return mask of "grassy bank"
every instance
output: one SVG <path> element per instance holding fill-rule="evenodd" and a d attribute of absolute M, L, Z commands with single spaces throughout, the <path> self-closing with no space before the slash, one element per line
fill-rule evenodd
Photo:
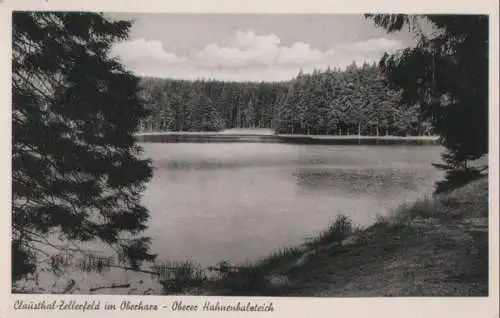
<path fill-rule="evenodd" d="M 364 229 L 354 229 L 348 218 L 340 217 L 326 230 L 316 238 L 296 247 L 286 248 L 263 260 L 236 272 L 226 271 L 219 280 L 204 283 L 190 290 L 190 293 L 216 295 L 308 296 L 486 296 L 488 292 L 488 184 L 486 176 L 452 192 L 421 200 L 410 205 L 403 205 L 386 217 L 382 217 L 373 225 Z"/>

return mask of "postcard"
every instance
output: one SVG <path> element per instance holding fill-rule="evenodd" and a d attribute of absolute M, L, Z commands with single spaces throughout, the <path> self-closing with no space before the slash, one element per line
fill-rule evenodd
<path fill-rule="evenodd" d="M 0 2 L 2 57 L 2 146 L 6 154 L 2 160 L 2 249 L 0 318 L 90 316 L 175 317 L 275 315 L 281 317 L 330 316 L 431 317 L 498 317 L 498 6 L 494 1 L 393 3 L 389 1 L 221 1 L 20 1 Z"/>

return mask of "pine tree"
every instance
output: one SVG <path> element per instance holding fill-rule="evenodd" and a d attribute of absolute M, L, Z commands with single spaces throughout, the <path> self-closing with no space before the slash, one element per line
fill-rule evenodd
<path fill-rule="evenodd" d="M 438 184 L 437 192 L 448 190 L 481 176 L 480 169 L 469 167 L 468 162 L 480 158 L 488 152 L 488 116 L 489 18 L 484 15 L 432 15 L 418 16 L 377 14 L 365 16 L 389 32 L 400 30 L 407 25 L 419 36 L 419 42 L 414 48 L 407 48 L 398 53 L 384 56 L 380 63 L 384 72 L 395 85 L 403 89 L 403 98 L 408 105 L 418 104 L 424 117 L 432 120 L 434 131 L 441 136 L 441 142 L 446 148 L 443 158 L 445 165 L 438 165 L 447 171 L 447 181 Z M 424 35 L 419 26 L 422 19 L 431 24 L 435 30 L 431 35 Z"/>
<path fill-rule="evenodd" d="M 147 97 L 146 105 L 153 112 L 141 125 L 149 130 L 165 129 L 182 131 L 197 130 L 216 130 L 226 128 L 273 128 L 276 132 L 290 134 L 368 134 L 372 135 L 416 133 L 419 129 L 423 130 L 429 120 L 418 116 L 419 108 L 401 102 L 401 90 L 391 88 L 389 82 L 378 66 L 365 63 L 359 68 L 353 63 L 345 72 L 338 69 L 323 71 L 314 70 L 312 74 L 299 73 L 296 78 L 286 82 L 266 83 L 206 81 L 192 81 L 164 79 L 144 79 L 142 84 L 143 90 L 142 95 Z M 211 119 L 207 123 L 207 114 Z"/>
<path fill-rule="evenodd" d="M 138 79 L 124 69 L 118 60 L 107 57 L 111 44 L 126 38 L 131 24 L 126 21 L 109 21 L 97 13 L 14 12 L 13 16 L 12 99 L 12 281 L 18 280 L 36 271 L 48 250 L 52 251 L 51 258 L 62 248 L 54 242 L 72 242 L 76 244 L 96 240 L 109 244 L 117 251 L 125 266 L 138 269 L 142 262 L 155 259 L 149 251 L 150 239 L 139 235 L 147 226 L 149 212 L 140 202 L 140 195 L 152 172 L 149 160 L 139 159 L 142 149 L 135 145 L 133 135 L 141 119 L 148 115 L 138 94 Z"/>

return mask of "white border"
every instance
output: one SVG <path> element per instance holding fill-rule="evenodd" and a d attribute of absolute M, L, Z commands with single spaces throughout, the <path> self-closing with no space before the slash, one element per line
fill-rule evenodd
<path fill-rule="evenodd" d="M 490 296 L 486 298 L 262 298 L 251 297 L 253 301 L 273 301 L 275 309 L 274 313 L 262 313 L 257 315 L 284 317 L 322 316 L 329 317 L 419 317 L 484 317 L 489 318 L 498 317 L 498 252 L 499 248 L 498 207 L 498 122 L 499 116 L 498 69 L 499 10 L 497 0 L 422 0 L 416 1 L 366 0 L 360 1 L 306 0 L 184 0 L 180 1 L 166 0 L 133 1 L 105 0 L 44 0 L 38 1 L 0 0 L 0 38 L 1 60 L 0 67 L 1 125 L 3 132 L 0 136 L 0 146 L 4 151 L 4 155 L 0 157 L 0 173 L 3 177 L 0 186 L 0 224 L 2 236 L 0 243 L 0 255 L 4 262 L 0 262 L 0 318 L 35 316 L 63 317 L 70 315 L 75 318 L 87 315 L 116 317 L 126 315 L 144 315 L 160 317 L 169 317 L 178 316 L 189 317 L 230 315 L 230 313 L 214 312 L 179 313 L 166 310 L 155 312 L 140 312 L 130 313 L 118 311 L 114 312 L 42 312 L 12 311 L 12 305 L 15 299 L 45 300 L 60 299 L 96 299 L 118 303 L 124 299 L 161 304 L 170 303 L 175 300 L 201 304 L 205 301 L 213 301 L 220 300 L 232 303 L 239 301 L 249 301 L 248 297 L 237 297 L 225 298 L 221 297 L 155 296 L 94 296 L 70 295 L 60 296 L 42 295 L 12 296 L 10 292 L 10 208 L 11 126 L 10 102 L 11 44 L 10 35 L 12 10 L 52 10 L 134 12 L 248 13 L 362 13 L 367 12 L 402 13 L 471 13 L 490 14 L 490 151 L 489 155 L 490 175 Z M 249 315 L 241 313 L 231 315 Z"/>

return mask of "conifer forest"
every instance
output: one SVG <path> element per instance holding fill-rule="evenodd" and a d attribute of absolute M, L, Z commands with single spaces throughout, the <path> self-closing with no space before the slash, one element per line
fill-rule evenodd
<path fill-rule="evenodd" d="M 141 82 L 142 96 L 151 112 L 150 116 L 141 122 L 140 132 L 185 131 L 216 131 L 235 128 L 269 128 L 280 134 L 331 135 L 353 135 L 376 136 L 383 135 L 406 136 L 421 136 L 433 134 L 428 120 L 422 119 L 419 105 L 410 105 L 402 103 L 400 90 L 392 87 L 377 65 L 364 63 L 361 67 L 354 63 L 344 70 L 337 68 L 322 71 L 316 70 L 310 74 L 299 73 L 293 80 L 284 82 L 229 82 L 210 80 L 199 80 L 195 81 L 153 78 L 143 78 Z"/>

